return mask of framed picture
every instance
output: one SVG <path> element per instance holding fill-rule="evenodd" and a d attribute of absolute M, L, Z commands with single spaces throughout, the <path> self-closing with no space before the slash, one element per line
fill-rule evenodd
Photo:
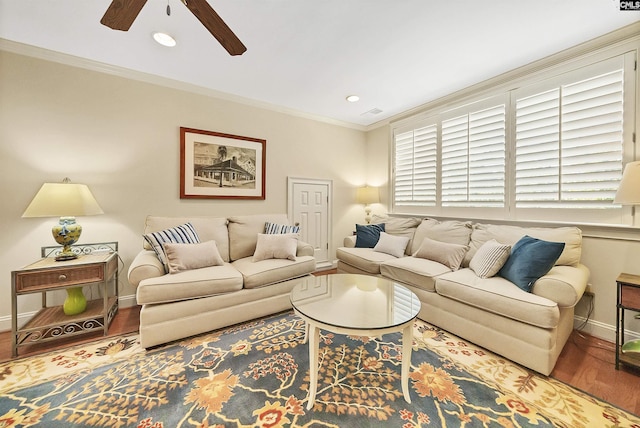
<path fill-rule="evenodd" d="M 180 127 L 180 199 L 197 198 L 242 199 L 265 199 L 266 140 Z"/>

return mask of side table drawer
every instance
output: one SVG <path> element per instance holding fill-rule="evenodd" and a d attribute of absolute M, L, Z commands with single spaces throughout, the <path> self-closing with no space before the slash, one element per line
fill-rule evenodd
<path fill-rule="evenodd" d="M 58 268 L 49 270 L 22 271 L 17 273 L 15 279 L 16 293 L 37 291 L 41 289 L 49 289 L 68 286 L 76 284 L 84 284 L 94 282 L 99 282 L 104 280 L 104 270 L 103 265 L 99 264 L 75 267 L 71 267 L 62 269 Z"/>
<path fill-rule="evenodd" d="M 636 287 L 622 284 L 620 289 L 621 293 L 621 305 L 627 308 L 640 309 L 640 287 Z"/>

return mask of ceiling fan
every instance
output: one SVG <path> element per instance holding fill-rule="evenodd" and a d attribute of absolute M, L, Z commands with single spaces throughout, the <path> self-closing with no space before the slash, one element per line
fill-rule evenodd
<path fill-rule="evenodd" d="M 194 15 L 231 55 L 242 55 L 247 49 L 244 45 L 209 4 L 206 0 L 181 0 Z M 145 4 L 147 0 L 112 0 L 111 4 L 100 21 L 103 25 L 115 30 L 128 31 L 134 21 Z"/>

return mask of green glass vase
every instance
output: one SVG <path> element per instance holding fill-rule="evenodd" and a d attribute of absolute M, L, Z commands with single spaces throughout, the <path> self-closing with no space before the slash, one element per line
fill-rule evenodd
<path fill-rule="evenodd" d="M 81 313 L 85 311 L 87 304 L 86 299 L 84 295 L 81 287 L 74 287 L 72 288 L 67 288 L 67 297 L 63 305 L 63 310 L 66 315 L 76 315 Z"/>

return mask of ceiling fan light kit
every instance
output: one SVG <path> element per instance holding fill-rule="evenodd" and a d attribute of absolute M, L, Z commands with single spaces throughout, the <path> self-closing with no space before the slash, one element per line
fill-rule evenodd
<path fill-rule="evenodd" d="M 181 0 L 192 13 L 232 56 L 241 55 L 248 49 L 244 45 L 222 19 L 213 9 L 209 4 L 207 0 Z M 128 31 L 138 15 L 147 0 L 113 0 L 105 13 L 100 22 L 104 25 L 115 30 Z"/>

